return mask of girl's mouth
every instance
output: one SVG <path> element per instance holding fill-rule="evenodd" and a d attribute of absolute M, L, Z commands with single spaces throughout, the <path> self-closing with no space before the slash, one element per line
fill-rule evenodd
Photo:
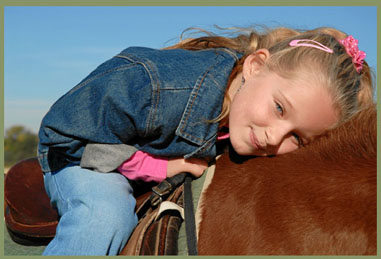
<path fill-rule="evenodd" d="M 250 139 L 251 143 L 255 149 L 264 150 L 264 149 L 260 144 L 258 140 L 253 131 L 252 129 L 250 132 Z"/>

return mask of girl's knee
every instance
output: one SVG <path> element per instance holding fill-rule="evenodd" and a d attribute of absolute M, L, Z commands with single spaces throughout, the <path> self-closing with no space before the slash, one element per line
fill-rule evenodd
<path fill-rule="evenodd" d="M 132 196 L 131 199 L 127 199 L 110 201 L 109 200 L 99 201 L 96 208 L 94 208 L 92 212 L 94 219 L 97 219 L 98 223 L 102 225 L 102 228 L 107 228 L 111 231 L 125 231 L 130 232 L 134 229 L 138 222 L 137 217 L 135 211 L 135 201 Z"/>

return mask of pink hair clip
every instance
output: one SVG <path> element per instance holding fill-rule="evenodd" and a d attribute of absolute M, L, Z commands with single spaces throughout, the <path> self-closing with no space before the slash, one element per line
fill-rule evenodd
<path fill-rule="evenodd" d="M 349 36 L 343 40 L 338 40 L 345 48 L 348 55 L 352 57 L 352 61 L 354 65 L 357 72 L 358 72 L 359 74 L 363 67 L 363 60 L 365 59 L 366 55 L 367 54 L 363 51 L 360 51 L 358 47 L 358 40 L 354 39 L 351 35 Z"/>
<path fill-rule="evenodd" d="M 322 50 L 329 53 L 333 53 L 333 50 L 322 44 L 314 40 L 306 39 L 298 39 L 296 40 L 292 40 L 289 44 L 289 46 L 300 46 L 311 47 Z M 307 42 L 311 42 L 314 44 L 309 43 Z"/>

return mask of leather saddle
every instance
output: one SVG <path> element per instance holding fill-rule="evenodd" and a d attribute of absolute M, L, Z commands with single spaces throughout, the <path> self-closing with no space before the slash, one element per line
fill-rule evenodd
<path fill-rule="evenodd" d="M 43 180 L 43 175 L 39 164 L 37 158 L 30 158 L 19 162 L 12 167 L 5 176 L 4 191 L 4 210 L 6 227 L 12 239 L 17 243 L 24 245 L 46 245 L 54 237 L 59 218 L 56 210 L 51 206 L 50 201 L 45 191 Z M 181 173 L 178 179 L 163 182 L 158 185 L 140 184 L 137 181 L 132 184 L 136 201 L 136 212 L 138 216 L 139 222 L 130 239 L 120 255 L 177 255 L 177 240 L 180 227 L 183 220 L 182 210 L 183 204 L 183 187 L 181 184 Z M 162 209 L 163 200 L 170 203 L 169 209 Z"/>

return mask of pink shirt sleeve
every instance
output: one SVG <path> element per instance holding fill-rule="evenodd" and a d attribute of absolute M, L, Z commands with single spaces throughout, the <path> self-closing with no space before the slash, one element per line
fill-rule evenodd
<path fill-rule="evenodd" d="M 152 181 L 159 182 L 163 181 L 166 178 L 167 170 L 168 159 L 162 157 L 151 155 L 141 151 L 137 151 L 133 156 L 124 162 L 119 166 L 117 170 L 129 179 L 132 180 L 142 180 L 146 182 Z"/>
<path fill-rule="evenodd" d="M 129 179 L 132 180 L 142 180 L 146 182 L 152 181 L 159 182 L 163 181 L 166 177 L 167 171 L 168 159 L 163 157 L 152 155 L 141 151 L 137 151 L 133 156 L 121 164 L 117 169 L 121 173 Z M 217 139 L 218 140 L 229 138 L 229 133 L 220 133 L 219 131 Z"/>
<path fill-rule="evenodd" d="M 217 141 L 226 139 L 230 137 L 229 133 L 218 132 L 217 137 Z"/>

